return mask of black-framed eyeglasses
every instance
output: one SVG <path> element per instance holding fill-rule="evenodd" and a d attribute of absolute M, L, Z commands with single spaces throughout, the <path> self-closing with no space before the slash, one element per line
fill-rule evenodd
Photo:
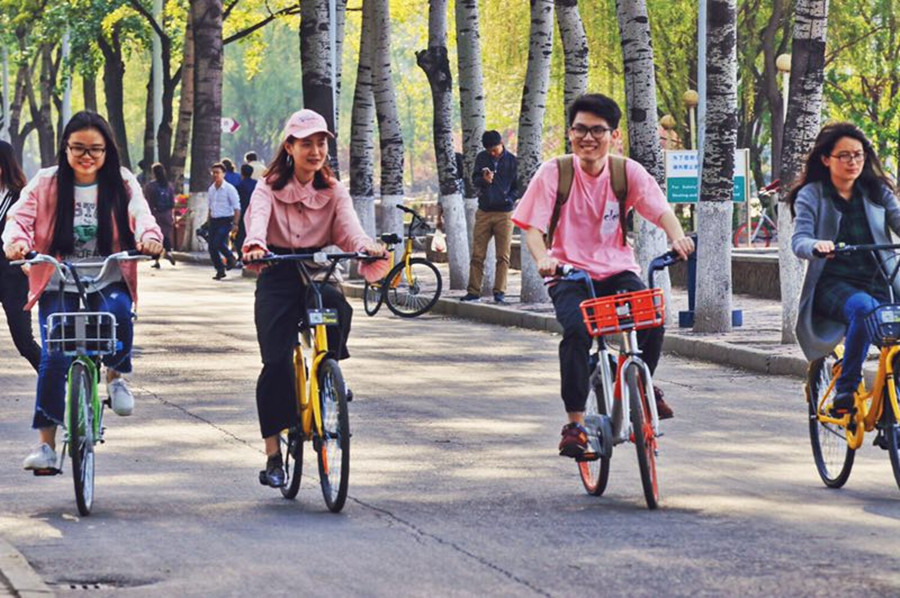
<path fill-rule="evenodd" d="M 854 162 L 864 162 L 866 158 L 865 152 L 842 152 L 836 155 L 832 155 L 830 156 L 837 159 L 841 162 L 848 165 Z"/>
<path fill-rule="evenodd" d="M 92 158 L 97 159 L 105 154 L 106 148 L 102 146 L 97 146 L 87 147 L 79 145 L 67 145 L 69 151 L 74 157 L 79 158 L 88 155 Z"/>
<path fill-rule="evenodd" d="M 584 138 L 589 132 L 594 139 L 598 139 L 607 133 L 612 131 L 614 129 L 600 125 L 589 127 L 579 124 L 571 126 L 570 130 L 576 138 Z"/>

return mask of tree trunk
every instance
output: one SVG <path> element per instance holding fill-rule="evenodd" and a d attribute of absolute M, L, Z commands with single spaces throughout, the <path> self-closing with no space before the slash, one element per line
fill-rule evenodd
<path fill-rule="evenodd" d="M 170 179 L 174 182 L 176 191 L 180 193 L 184 186 L 184 171 L 191 132 L 194 103 L 194 51 L 193 28 L 189 18 L 186 26 L 182 65 L 181 70 L 181 90 L 179 114 L 171 160 Z"/>
<path fill-rule="evenodd" d="M 142 149 L 142 159 L 147 166 L 148 172 L 154 161 L 154 151 L 156 142 L 154 132 L 154 108 L 153 85 L 153 70 L 151 66 L 148 76 L 148 82 L 146 87 L 145 116 L 144 131 Z"/>
<path fill-rule="evenodd" d="M 440 202 L 443 209 L 443 218 L 447 240 L 448 255 L 450 270 L 450 289 L 457 290 L 466 288 L 469 265 L 469 247 L 467 241 L 464 204 L 458 183 L 452 133 L 452 80 L 446 43 L 447 29 L 447 0 L 429 0 L 429 40 L 427 49 L 416 53 L 417 63 L 427 76 L 431 88 L 433 103 L 433 136 L 440 191 Z"/>
<path fill-rule="evenodd" d="M 567 109 L 575 98 L 586 93 L 589 63 L 589 50 L 584 25 L 578 7 L 578 0 L 555 0 L 557 19 L 564 55 L 565 69 L 564 92 L 564 113 L 567 117 Z M 565 135 L 565 153 L 571 153 L 571 145 L 567 135 Z M 649 26 L 646 40 L 649 45 Z M 643 12 L 646 20 L 646 6 Z M 622 26 L 620 16 L 620 31 Z M 617 3 L 621 6 L 621 1 Z"/>
<path fill-rule="evenodd" d="M 223 66 L 224 59 L 222 29 L 222 0 L 193 0 L 191 7 L 191 15 L 194 33 L 195 68 L 194 109 L 191 160 L 190 206 L 193 219 L 190 231 L 196 230 L 198 224 L 205 221 L 208 211 L 206 194 L 211 181 L 210 166 L 219 160 L 220 156 Z M 191 248 L 199 248 L 199 244 L 195 238 Z"/>
<path fill-rule="evenodd" d="M 657 102 L 654 59 L 650 24 L 645 0 L 617 0 L 617 12 L 623 56 L 626 103 L 630 157 L 645 167 L 661 186 L 665 185 L 665 169 L 657 122 Z M 637 230 L 635 253 L 643 274 L 647 274 L 650 261 L 667 250 L 667 242 L 665 231 L 637 215 L 635 219 Z M 658 286 L 664 289 L 667 299 L 671 299 L 671 287 L 667 273 L 663 272 L 658 279 Z"/>
<path fill-rule="evenodd" d="M 335 81 L 333 77 L 330 29 L 329 0 L 304 0 L 301 4 L 300 45 L 303 97 L 304 107 L 315 111 L 324 117 L 330 131 L 335 132 Z M 336 144 L 334 139 L 329 139 L 329 152 L 332 168 L 338 173 Z"/>
<path fill-rule="evenodd" d="M 520 111 L 518 135 L 518 188 L 524 192 L 541 163 L 543 122 L 546 109 L 546 101 L 548 92 L 553 41 L 553 25 L 554 7 L 553 0 L 531 0 L 531 27 L 530 31 L 528 61 Z M 523 241 L 521 253 L 521 299 L 523 303 L 545 302 L 549 300 L 545 286 L 529 251 L 525 249 Z"/>
<path fill-rule="evenodd" d="M 29 119 L 20 129 L 22 114 L 27 98 L 29 85 L 34 69 L 33 64 L 29 64 L 28 58 L 21 58 L 26 55 L 24 51 L 26 47 L 25 32 L 20 29 L 17 33 L 19 56 L 16 77 L 13 90 L 13 96 L 9 112 L 9 128 L 8 132 L 10 141 L 14 148 L 18 163 L 22 163 L 25 139 L 34 130 L 35 126 L 33 119 Z"/>
<path fill-rule="evenodd" d="M 828 9 L 828 0 L 798 0 L 796 6 L 795 24 L 793 38 L 790 83 L 787 118 L 785 124 L 785 140 L 781 161 L 781 177 L 784 189 L 788 189 L 800 173 L 805 157 L 812 146 L 819 130 L 822 105 Z M 787 206 L 782 204 L 778 212 L 779 257 L 782 313 L 782 343 L 789 344 L 796 343 L 796 328 L 800 290 L 805 269 L 804 264 L 791 251 L 791 239 L 793 231 L 793 221 Z"/>
<path fill-rule="evenodd" d="M 351 124 L 349 180 L 349 189 L 356 212 L 365 231 L 374 238 L 376 231 L 374 199 L 374 162 L 375 116 L 374 94 L 372 88 L 372 64 L 375 41 L 374 5 L 377 0 L 364 0 L 362 6 L 362 26 L 360 36 L 360 47 L 355 90 L 351 115 Z"/>
<path fill-rule="evenodd" d="M 109 40 L 104 36 L 98 37 L 98 44 L 104 56 L 104 75 L 103 80 L 106 103 L 107 119 L 112 129 L 119 152 L 121 164 L 127 168 L 132 168 L 129 155 L 126 125 L 124 114 L 124 89 L 123 85 L 125 70 L 125 65 L 122 55 L 122 46 L 119 36 L 121 24 L 117 23 L 112 27 Z"/>
<path fill-rule="evenodd" d="M 779 47 L 775 44 L 775 37 L 782 24 L 785 14 L 784 0 L 772 0 L 772 13 L 766 27 L 763 32 L 763 83 L 771 120 L 772 180 L 781 179 L 781 159 L 783 143 L 784 127 L 783 119 L 784 109 L 782 95 L 777 83 L 778 71 L 775 64 Z"/>
<path fill-rule="evenodd" d="M 40 101 L 35 110 L 35 104 L 32 100 L 32 116 L 37 126 L 39 146 L 42 167 L 53 166 L 56 162 L 57 142 L 54 131 L 52 112 L 52 105 L 53 91 L 56 83 L 55 70 L 53 66 L 52 46 L 48 43 L 43 43 L 39 49 L 41 63 L 39 95 Z"/>
<path fill-rule="evenodd" d="M 339 131 L 341 104 L 342 80 L 342 61 L 345 29 L 347 0 L 336 0 L 336 22 L 335 26 L 336 30 L 335 51 L 336 60 L 335 69 L 335 115 L 334 132 Z"/>
<path fill-rule="evenodd" d="M 392 78 L 391 55 L 391 25 L 389 4 L 388 0 L 376 0 L 374 4 L 375 35 L 374 54 L 372 61 L 372 83 L 379 130 L 379 138 L 381 154 L 381 171 L 380 192 L 382 204 L 382 215 L 381 232 L 393 232 L 403 236 L 403 212 L 395 206 L 404 202 L 403 172 L 404 166 L 404 146 L 402 132 L 397 112 L 395 92 Z"/>
<path fill-rule="evenodd" d="M 731 330 L 732 304 L 731 254 L 731 236 L 734 160 L 737 133 L 736 0 L 711 0 L 708 6 L 707 48 L 706 127 L 702 166 L 701 194 L 698 206 L 698 249 L 696 304 L 694 330 L 698 332 L 723 332 Z"/>
<path fill-rule="evenodd" d="M 96 75 L 92 73 L 93 74 L 82 75 L 83 98 L 86 111 L 87 110 L 97 112 L 98 108 Z"/>

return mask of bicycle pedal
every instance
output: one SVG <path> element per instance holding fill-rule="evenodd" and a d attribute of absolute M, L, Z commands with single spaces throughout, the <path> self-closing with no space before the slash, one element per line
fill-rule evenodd
<path fill-rule="evenodd" d="M 47 468 L 45 469 L 38 469 L 32 470 L 34 476 L 39 477 L 48 477 L 62 474 L 62 469 L 52 468 Z"/>
<path fill-rule="evenodd" d="M 598 460 L 601 458 L 601 454 L 596 452 L 586 452 L 581 455 L 575 458 L 575 462 L 590 462 Z"/>
<path fill-rule="evenodd" d="M 886 437 L 882 433 L 878 433 L 873 441 L 873 446 L 879 447 L 883 450 L 889 450 L 889 445 Z"/>

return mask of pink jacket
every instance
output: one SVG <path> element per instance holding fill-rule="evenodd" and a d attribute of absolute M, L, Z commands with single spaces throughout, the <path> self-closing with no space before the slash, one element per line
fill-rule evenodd
<path fill-rule="evenodd" d="M 57 167 L 41 169 L 22 191 L 20 198 L 7 215 L 7 222 L 2 238 L 4 247 L 16 242 L 24 242 L 30 250 L 46 254 L 49 250 L 57 216 Z M 151 213 L 147 202 L 134 175 L 123 167 L 122 174 L 130 199 L 128 206 L 129 217 L 136 240 L 162 242 L 162 233 Z M 25 309 L 31 309 L 45 289 L 53 273 L 53 267 L 48 264 L 37 264 L 29 269 L 29 294 Z M 135 261 L 125 261 L 120 263 L 121 272 L 135 303 L 137 302 L 137 267 Z M 120 251 L 119 236 L 114 223 L 113 234 L 113 244 L 115 251 Z"/>

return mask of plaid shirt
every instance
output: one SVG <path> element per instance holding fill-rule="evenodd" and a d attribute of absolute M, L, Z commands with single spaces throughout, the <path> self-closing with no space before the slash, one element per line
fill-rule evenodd
<path fill-rule="evenodd" d="M 831 319 L 847 323 L 843 310 L 848 299 L 854 294 L 861 292 L 868 293 L 882 302 L 887 302 L 889 297 L 886 284 L 879 270 L 879 266 L 871 252 L 855 252 L 849 255 L 844 255 L 828 260 L 816 287 L 814 303 L 814 311 Z M 854 187 L 853 196 L 849 202 L 843 199 L 829 182 L 823 182 L 823 190 L 826 198 L 832 202 L 841 214 L 840 228 L 834 244 L 845 243 L 849 245 L 870 244 L 874 242 L 865 211 L 863 195 L 857 186 Z"/>

